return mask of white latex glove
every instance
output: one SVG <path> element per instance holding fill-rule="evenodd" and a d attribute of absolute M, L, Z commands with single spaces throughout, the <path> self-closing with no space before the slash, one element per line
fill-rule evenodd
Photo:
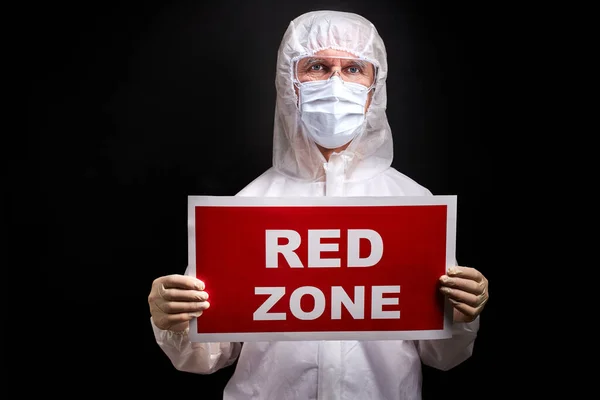
<path fill-rule="evenodd" d="M 198 317 L 211 305 L 207 300 L 209 295 L 204 291 L 205 287 L 203 282 L 191 276 L 179 275 L 168 275 L 156 279 L 153 283 L 148 299 L 150 310 L 154 324 L 160 329 L 178 332 L 186 330 L 189 326 L 189 321 L 193 318 Z"/>
<path fill-rule="evenodd" d="M 454 307 L 454 322 L 472 322 L 482 311 L 489 298 L 488 285 L 488 281 L 477 269 L 461 266 L 449 267 L 446 275 L 441 276 L 439 280 L 441 285 L 440 290 L 447 297 Z"/>

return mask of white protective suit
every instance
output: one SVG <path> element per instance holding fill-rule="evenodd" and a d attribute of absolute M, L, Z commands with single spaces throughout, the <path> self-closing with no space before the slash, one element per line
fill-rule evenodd
<path fill-rule="evenodd" d="M 273 166 L 237 194 L 245 196 L 430 196 L 430 191 L 391 167 L 393 152 L 391 131 L 386 116 L 386 81 L 387 71 L 386 52 L 383 42 L 375 28 L 369 21 L 356 14 L 327 11 L 308 12 L 290 22 L 279 49 L 276 76 L 277 95 L 274 128 Z M 208 374 L 238 361 L 235 371 L 224 391 L 224 399 L 298 400 L 321 399 L 350 399 L 367 400 L 390 399 L 417 400 L 421 398 L 421 363 L 443 370 L 450 369 L 471 356 L 479 324 L 478 318 L 470 323 L 454 323 L 452 339 L 416 341 L 298 341 L 276 342 L 218 343 L 190 343 L 186 333 L 178 334 L 153 327 L 157 342 L 177 369 L 200 374 Z M 292 58 L 302 54 L 308 55 L 327 48 L 343 50 L 373 61 L 378 67 L 375 90 L 366 118 L 366 128 L 342 154 L 333 154 L 328 163 L 318 149 L 302 131 L 292 77 Z"/>

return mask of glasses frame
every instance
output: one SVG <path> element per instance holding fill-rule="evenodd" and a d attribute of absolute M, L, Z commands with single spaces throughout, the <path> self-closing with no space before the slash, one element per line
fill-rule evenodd
<path fill-rule="evenodd" d="M 298 78 L 298 73 L 297 69 L 299 60 L 310 57 L 328 59 L 336 59 L 355 60 L 368 62 L 373 65 L 374 69 L 373 83 L 367 88 L 370 90 L 376 86 L 379 68 L 379 64 L 374 60 L 365 57 L 355 56 L 322 56 L 314 54 L 301 54 L 291 59 L 291 65 L 290 65 L 293 84 L 298 87 L 299 87 L 305 82 L 301 82 Z"/>

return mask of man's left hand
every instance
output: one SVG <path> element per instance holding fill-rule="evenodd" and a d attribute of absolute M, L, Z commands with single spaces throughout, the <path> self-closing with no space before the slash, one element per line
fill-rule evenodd
<path fill-rule="evenodd" d="M 483 309 L 489 298 L 488 285 L 488 281 L 477 269 L 461 266 L 449 267 L 446 275 L 441 276 L 439 281 L 441 285 L 440 290 L 447 297 L 454 307 L 454 322 L 470 322 L 476 319 Z"/>

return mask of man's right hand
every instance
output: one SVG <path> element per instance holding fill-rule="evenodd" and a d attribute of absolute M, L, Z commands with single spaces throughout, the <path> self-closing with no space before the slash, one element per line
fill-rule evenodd
<path fill-rule="evenodd" d="M 210 305 L 208 301 L 208 293 L 205 292 L 205 286 L 203 282 L 191 276 L 179 275 L 168 275 L 156 279 L 153 283 L 148 299 L 150 310 L 154 324 L 160 329 L 181 332 L 188 328 L 189 322 L 192 318 L 199 317 Z"/>

